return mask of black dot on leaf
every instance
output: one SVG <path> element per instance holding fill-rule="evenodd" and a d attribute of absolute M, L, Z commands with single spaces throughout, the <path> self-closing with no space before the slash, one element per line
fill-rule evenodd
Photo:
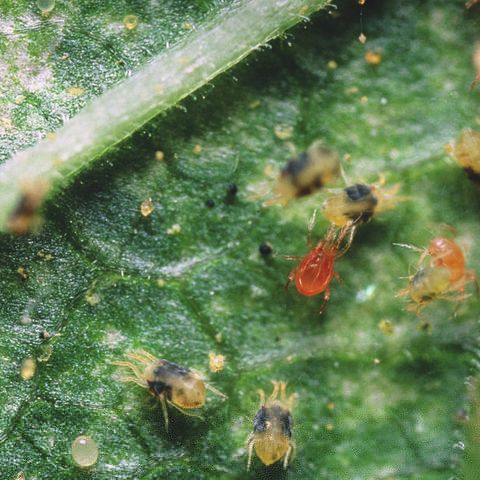
<path fill-rule="evenodd" d="M 272 253 L 272 249 L 271 245 L 265 242 L 259 245 L 259 253 L 260 251 L 261 255 L 266 256 L 270 255 Z"/>

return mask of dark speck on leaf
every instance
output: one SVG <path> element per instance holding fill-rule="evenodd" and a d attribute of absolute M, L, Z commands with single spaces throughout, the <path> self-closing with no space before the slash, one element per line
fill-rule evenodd
<path fill-rule="evenodd" d="M 227 191 L 228 195 L 233 196 L 234 196 L 237 194 L 238 190 L 238 188 L 236 184 L 234 183 L 230 183 L 227 187 Z"/>
<path fill-rule="evenodd" d="M 272 249 L 271 245 L 265 242 L 259 246 L 259 253 L 260 251 L 261 255 L 266 256 L 270 255 L 272 253 Z"/>
<path fill-rule="evenodd" d="M 207 199 L 205 203 L 206 207 L 210 208 L 214 208 L 215 204 L 214 200 L 212 199 Z"/>

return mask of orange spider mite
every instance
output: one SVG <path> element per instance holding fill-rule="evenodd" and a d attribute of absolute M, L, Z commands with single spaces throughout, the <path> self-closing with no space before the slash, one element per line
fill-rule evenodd
<path fill-rule="evenodd" d="M 431 262 L 432 266 L 443 267 L 449 270 L 450 274 L 450 283 L 452 284 L 463 278 L 472 272 L 465 272 L 465 258 L 462 249 L 452 240 L 442 237 L 437 237 L 432 239 L 424 254 L 420 257 L 420 263 L 426 255 L 431 256 Z"/>
<path fill-rule="evenodd" d="M 352 242 L 356 226 L 351 222 L 339 228 L 332 224 L 329 229 L 325 238 L 317 243 L 318 244 L 303 257 L 288 257 L 291 259 L 296 259 L 301 258 L 300 264 L 291 271 L 288 277 L 286 289 L 294 279 L 297 290 L 301 295 L 308 296 L 313 296 L 324 292 L 324 298 L 321 313 L 330 297 L 330 290 L 329 286 L 331 281 L 334 276 L 338 276 L 334 270 L 334 264 L 336 259 L 346 253 Z M 309 223 L 308 232 L 308 243 L 311 247 L 311 232 L 315 219 L 315 214 Z M 340 252 L 339 249 L 347 234 L 349 234 L 347 245 Z"/>

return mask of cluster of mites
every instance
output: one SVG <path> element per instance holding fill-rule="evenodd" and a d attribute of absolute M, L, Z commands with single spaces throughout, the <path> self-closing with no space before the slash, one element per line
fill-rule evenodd
<path fill-rule="evenodd" d="M 323 293 L 324 299 L 322 310 L 330 296 L 329 284 L 335 275 L 334 268 L 335 260 L 346 252 L 351 245 L 357 226 L 366 223 L 379 212 L 393 208 L 402 198 L 396 195 L 400 185 L 382 188 L 383 182 L 373 185 L 355 184 L 336 192 L 323 203 L 322 212 L 331 224 L 324 238 L 315 245 L 311 245 L 311 233 L 315 220 L 313 216 L 308 227 L 308 242 L 311 248 L 305 256 L 291 258 L 301 260 L 288 277 L 287 286 L 293 280 L 300 295 L 311 296 Z M 168 405 L 187 415 L 197 416 L 190 411 L 204 406 L 206 389 L 225 399 L 223 394 L 204 381 L 203 375 L 195 370 L 177 365 L 164 359 L 157 359 L 146 351 L 127 353 L 130 361 L 118 361 L 113 364 L 128 368 L 131 373 L 122 377 L 123 381 L 131 381 L 147 389 L 160 402 L 165 422 L 165 428 L 168 429 Z M 411 297 L 407 309 L 418 311 L 431 301 L 441 298 L 460 302 L 465 296 L 465 284 L 475 280 L 474 272 L 466 270 L 463 251 L 455 241 L 444 237 L 433 238 L 428 247 L 422 250 L 410 245 L 405 245 L 421 252 L 417 272 L 409 278 L 408 287 L 402 290 L 398 295 Z M 261 405 L 253 420 L 253 430 L 247 440 L 248 459 L 246 468 L 250 467 L 253 450 L 265 465 L 270 465 L 281 460 L 286 469 L 295 448 L 292 436 L 293 421 L 291 412 L 295 395 L 286 396 L 286 383 L 273 381 L 273 393 L 266 399 L 263 390 L 259 391 Z M 315 141 L 308 150 L 290 161 L 280 173 L 274 191 L 276 195 L 274 202 L 287 203 L 293 199 L 307 195 L 327 185 L 339 176 L 341 167 L 338 155 Z M 480 134 L 467 129 L 449 149 L 471 176 L 480 179 Z"/>

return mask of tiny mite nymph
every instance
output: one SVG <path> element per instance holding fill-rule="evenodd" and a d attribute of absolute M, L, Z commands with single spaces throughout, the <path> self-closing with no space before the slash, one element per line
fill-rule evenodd
<path fill-rule="evenodd" d="M 336 194 L 329 198 L 323 203 L 322 212 L 325 218 L 331 223 L 340 227 L 354 221 L 357 225 L 368 222 L 373 216 L 383 211 L 391 209 L 400 201 L 405 199 L 396 195 L 401 185 L 396 184 L 387 189 L 382 189 L 383 179 L 378 185 L 355 184 L 344 189 L 340 193 Z"/>
<path fill-rule="evenodd" d="M 306 151 L 301 153 L 295 158 L 291 159 L 281 171 L 274 189 L 279 203 L 286 205 L 290 200 L 308 195 L 328 184 L 337 178 L 341 171 L 340 160 L 338 154 L 322 145 L 320 141 L 315 141 Z"/>
<path fill-rule="evenodd" d="M 260 398 L 260 407 L 255 416 L 253 422 L 253 431 L 247 438 L 248 459 L 247 464 L 247 470 L 249 470 L 251 465 L 252 455 L 254 449 L 259 459 L 267 466 L 272 464 L 283 458 L 283 466 L 286 470 L 290 459 L 295 449 L 295 445 L 292 438 L 293 421 L 291 411 L 296 395 L 292 394 L 287 399 L 286 392 L 286 382 L 272 381 L 273 387 L 273 391 L 269 398 L 265 402 L 265 395 L 263 390 L 258 391 Z"/>
<path fill-rule="evenodd" d="M 146 351 L 142 350 L 138 352 L 130 352 L 126 354 L 127 357 L 138 362 L 144 366 L 143 371 L 136 365 L 129 361 L 116 361 L 111 364 L 129 368 L 133 374 L 122 376 L 120 381 L 133 382 L 144 388 L 148 388 L 151 394 L 160 401 L 164 417 L 165 429 L 168 430 L 168 418 L 167 403 L 187 416 L 198 416 L 185 411 L 202 407 L 205 403 L 206 389 L 225 399 L 226 396 L 205 382 L 202 374 L 192 369 L 180 366 L 164 359 L 158 359 Z"/>

